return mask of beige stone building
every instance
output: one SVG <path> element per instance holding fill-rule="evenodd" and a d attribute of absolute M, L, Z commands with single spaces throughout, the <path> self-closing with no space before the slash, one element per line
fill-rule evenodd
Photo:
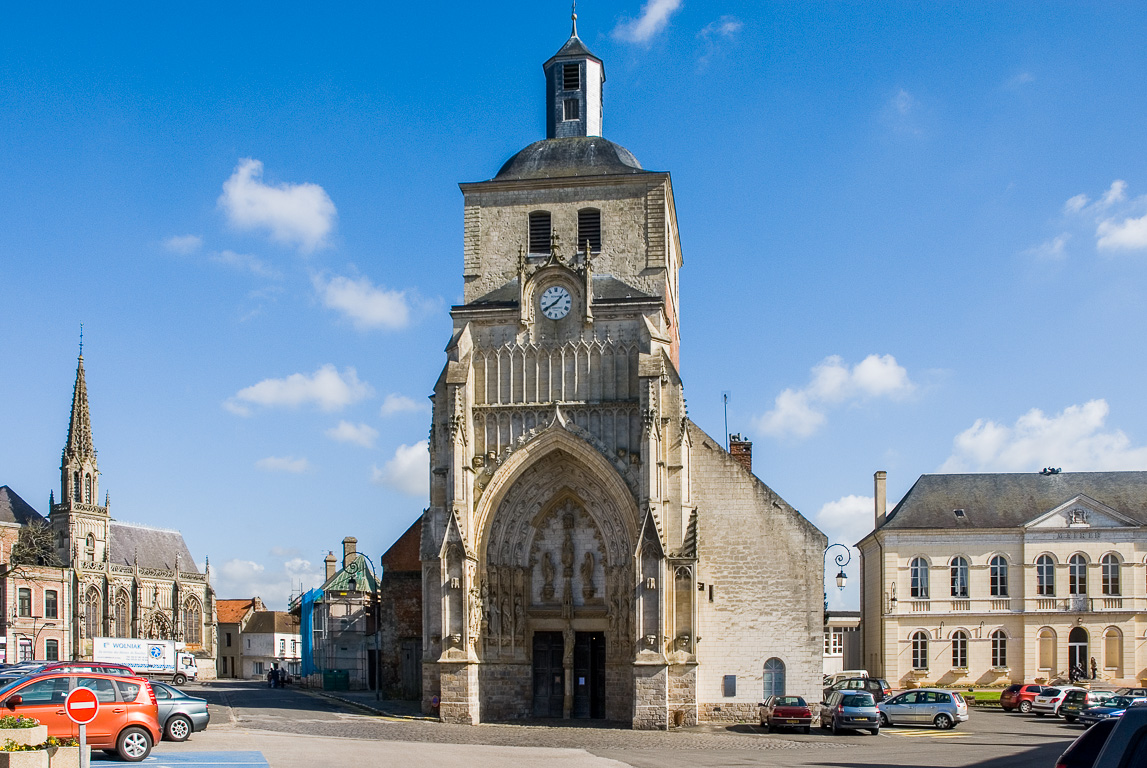
<path fill-rule="evenodd" d="M 687 416 L 679 364 L 681 247 L 670 174 L 645 170 L 631 152 L 601 137 L 604 66 L 580 41 L 575 31 L 545 66 L 547 137 L 515 154 L 490 181 L 464 184 L 463 304 L 452 308 L 453 332 L 433 397 L 430 504 L 422 524 L 423 706 L 451 723 L 529 717 L 605 718 L 643 728 L 665 728 L 671 723 L 756 717 L 756 703 L 770 691 L 813 696 L 819 693 L 822 659 L 822 554 L 826 538 Z"/>
<path fill-rule="evenodd" d="M 924 475 L 885 517 L 885 473 L 877 472 L 875 530 L 860 542 L 863 650 L 868 671 L 894 684 L 988 685 L 1068 678 L 1073 667 L 1108 681 L 1132 681 L 1147 676 L 1147 568 L 1147 472 L 1062 473 L 1051 469 L 1042 473 L 1003 474 Z"/>

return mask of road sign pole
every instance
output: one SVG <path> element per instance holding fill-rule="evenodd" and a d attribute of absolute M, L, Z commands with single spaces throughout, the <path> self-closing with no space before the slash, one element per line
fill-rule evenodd
<path fill-rule="evenodd" d="M 79 738 L 80 760 L 80 768 L 90 768 L 90 755 L 87 747 L 86 738 L 86 724 L 79 724 Z"/>

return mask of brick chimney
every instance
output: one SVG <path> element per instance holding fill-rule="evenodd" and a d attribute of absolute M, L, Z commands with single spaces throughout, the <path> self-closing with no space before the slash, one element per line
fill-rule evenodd
<path fill-rule="evenodd" d="M 885 523 L 886 519 L 887 501 L 886 496 L 886 471 L 877 471 L 874 475 L 874 497 L 875 527 L 878 529 Z"/>
<path fill-rule="evenodd" d="M 356 553 L 357 538 L 349 536 L 342 540 L 343 548 L 343 556 L 342 567 L 346 568 L 355 557 Z"/>
<path fill-rule="evenodd" d="M 325 566 L 325 580 L 329 580 L 333 577 L 337 570 L 336 564 L 337 560 L 330 550 L 324 560 Z"/>
<path fill-rule="evenodd" d="M 729 452 L 732 457 L 745 468 L 748 472 L 752 473 L 752 442 L 743 439 L 740 434 L 731 434 L 728 436 L 729 442 Z"/>

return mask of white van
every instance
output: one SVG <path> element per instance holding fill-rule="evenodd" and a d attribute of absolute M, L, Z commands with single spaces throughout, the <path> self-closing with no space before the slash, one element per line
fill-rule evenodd
<path fill-rule="evenodd" d="M 824 676 L 824 687 L 830 687 L 842 680 L 854 678 L 868 678 L 870 674 L 865 670 L 847 670 Z"/>

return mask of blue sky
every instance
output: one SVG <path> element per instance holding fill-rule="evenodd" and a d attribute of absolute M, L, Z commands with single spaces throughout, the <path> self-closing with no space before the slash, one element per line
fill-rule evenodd
<path fill-rule="evenodd" d="M 444 361 L 449 306 L 460 298 L 462 202 L 456 183 L 490 178 L 511 153 L 544 135 L 542 63 L 567 39 L 569 8 L 564 2 L 496 4 L 372 4 L 22 5 L 8 9 L 0 35 L 0 419 L 0 479 L 43 512 L 57 479 L 82 321 L 95 442 L 114 517 L 182 529 L 196 558 L 210 557 L 219 594 L 282 601 L 291 587 L 314 582 L 324 553 L 352 534 L 375 560 L 424 508 L 427 397 Z M 631 149 L 647 168 L 672 172 L 683 246 L 681 365 L 692 417 L 715 436 L 722 432 L 721 392 L 730 391 L 729 429 L 753 439 L 756 473 L 837 541 L 854 542 L 872 526 L 872 472 L 887 469 L 892 502 L 923 472 L 1147 469 L 1147 416 L 1141 392 L 1147 263 L 1147 104 L 1136 85 L 1147 80 L 1142 38 L 1147 9 L 1139 3 L 926 3 L 582 2 L 579 6 L 580 37 L 606 62 L 605 136 Z M 855 560 L 851 586 L 832 605 L 855 604 Z"/>

